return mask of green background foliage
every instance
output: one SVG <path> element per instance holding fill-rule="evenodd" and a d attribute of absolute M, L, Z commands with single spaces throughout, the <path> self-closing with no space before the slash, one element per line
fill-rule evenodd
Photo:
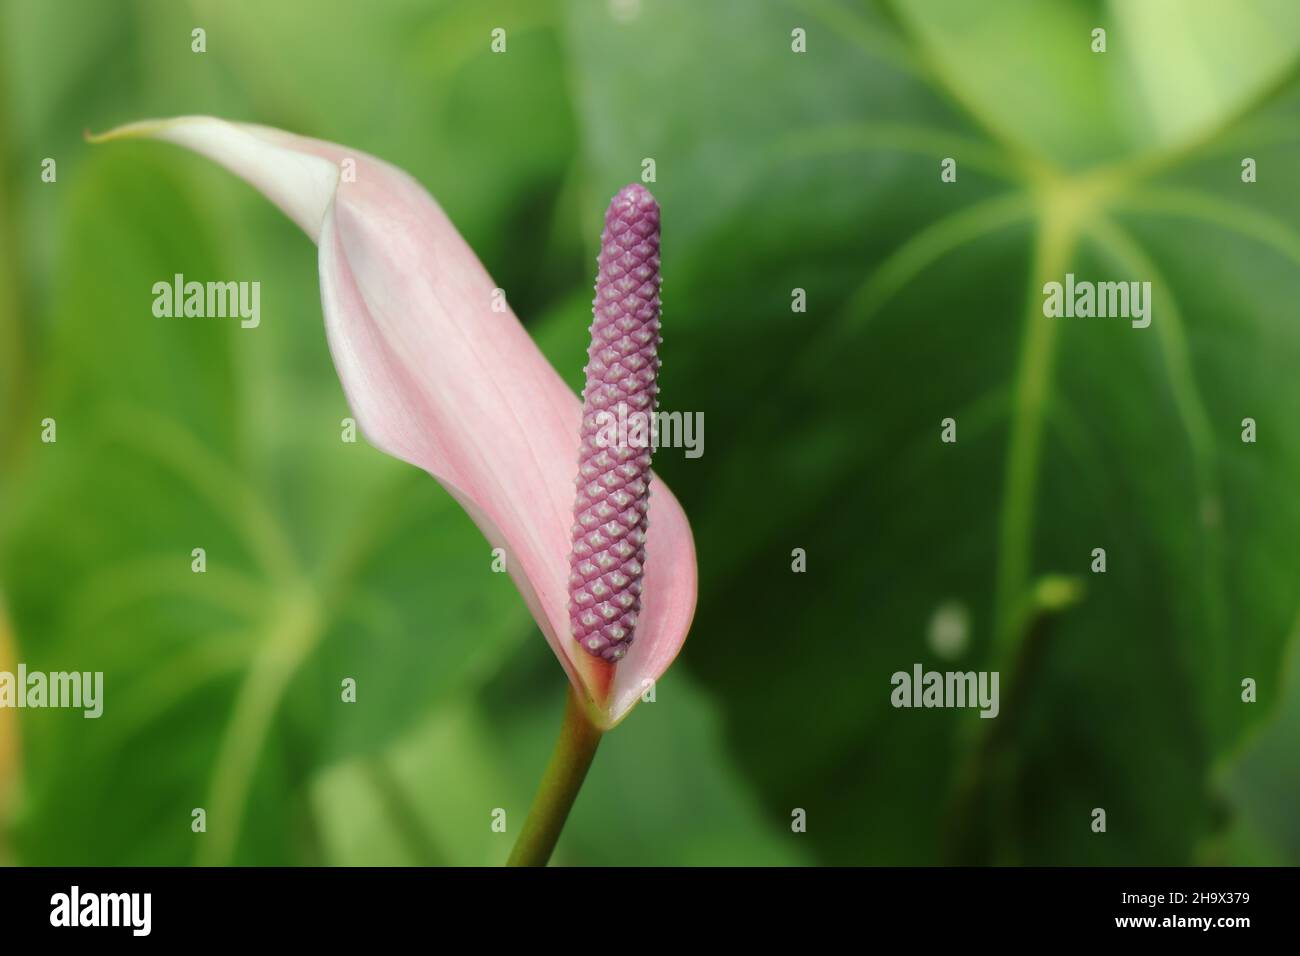
<path fill-rule="evenodd" d="M 664 217 L 664 407 L 705 413 L 705 456 L 663 450 L 655 463 L 691 515 L 700 557 L 700 611 L 683 655 L 646 704 L 604 742 L 555 860 L 599 864 L 1025 863 L 1058 864 L 1297 863 L 1300 747 L 1300 379 L 1298 8 L 1286 1 L 897 2 L 665 0 L 556 2 L 0 0 L 0 655 L 0 668 L 104 670 L 107 707 L 98 722 L 67 711 L 0 712 L 0 860 L 37 864 L 501 863 L 510 839 L 489 830 L 494 807 L 521 823 L 559 721 L 566 680 L 506 576 L 491 573 L 489 547 L 448 496 L 423 473 L 338 437 L 347 410 L 322 334 L 314 247 L 254 191 L 205 161 L 156 142 L 89 147 L 81 134 L 141 118 L 206 112 L 346 143 L 406 168 L 438 197 L 564 377 L 579 388 L 601 211 L 653 156 Z M 1068 271 L 1096 280 L 1151 280 L 1154 323 L 1041 317 L 1041 284 Z M 1003 714 L 890 708 L 891 673 L 926 668 L 1000 670 Z M 172 277 L 260 280 L 262 324 L 153 318 L 151 286 Z M 937 607 L 969 614 L 969 638 L 957 658 L 939 657 L 925 637 Z M 358 680 L 358 703 L 339 703 L 341 677 Z M 489 52 L 492 28 L 507 29 L 508 53 Z M 42 418 L 58 420 L 58 443 L 40 443 Z M 958 182 L 940 183 L 942 158 L 958 159 Z M 943 418 L 958 420 L 958 443 L 938 441 Z M 190 573 L 193 547 L 207 549 L 208 573 Z M 208 833 L 190 832 L 193 807 L 207 808 Z M 1258 681 L 1259 703 L 1241 703 L 1242 678 Z M 58 160 L 58 183 L 40 182 L 43 158 Z M 1243 417 L 1258 421 L 1258 443 L 1239 440 Z M 1242 157 L 1258 161 L 1258 183 L 1241 182 Z M 1094 547 L 1108 553 L 1107 573 L 1089 573 Z M 791 549 L 807 550 L 807 573 L 791 573 Z M 807 810 L 808 833 L 791 833 L 792 809 Z M 207 30 L 207 53 L 190 52 L 193 27 Z M 1090 831 L 1093 807 L 1107 809 L 1107 833 Z M 808 312 L 791 312 L 791 289 L 807 290 Z M 1089 49 L 1096 26 L 1109 31 L 1106 54 Z M 807 30 L 807 53 L 790 52 L 793 28 Z"/>

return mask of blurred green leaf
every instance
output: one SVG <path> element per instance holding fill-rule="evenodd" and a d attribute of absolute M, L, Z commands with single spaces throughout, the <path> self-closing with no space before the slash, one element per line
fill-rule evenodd
<path fill-rule="evenodd" d="M 1243 673 L 1274 674 L 1295 601 L 1298 452 L 1290 410 L 1300 406 L 1300 333 L 1276 309 L 1297 296 L 1296 198 L 1284 171 L 1295 166 L 1293 70 L 1300 29 L 1272 4 L 1245 4 L 1230 16 L 1204 3 L 1158 21 L 1130 5 L 1072 4 L 806 3 L 655 4 L 629 25 L 571 4 L 581 121 L 601 134 L 589 136 L 599 197 L 653 155 L 664 212 L 664 408 L 704 411 L 709 442 L 698 462 L 661 454 L 655 464 L 683 499 L 701 542 L 701 607 L 685 661 L 726 707 L 728 732 L 773 819 L 796 804 L 837 825 L 808 831 L 823 860 L 912 864 L 956 858 L 1033 863 L 1182 863 L 1217 825 L 1207 771 L 1253 719 L 1235 693 Z M 1008 680 L 1029 643 L 1016 612 L 1043 574 L 1087 575 L 1092 548 L 1108 549 L 1108 574 L 1089 577 L 1086 600 L 1050 621 L 986 761 L 974 813 L 953 845 L 958 786 L 988 729 L 972 712 L 892 710 L 889 675 L 921 661 L 929 669 L 999 669 Z M 1041 283 L 1069 271 L 1095 279 L 1154 282 L 1154 326 L 1041 318 Z M 966 610 L 971 629 L 956 658 L 941 658 L 925 639 L 933 614 L 953 604 Z M 1240 420 L 1270 421 L 1269 441 L 1243 445 Z M 1269 182 L 1241 183 L 1241 156 L 1258 156 Z M 1088 52 L 1092 25 L 1110 29 L 1106 57 Z M 1214 92 L 1172 103 L 1183 76 Z M 1090 810 L 1108 808 L 1111 835 L 1091 834 Z M 958 420 L 958 444 L 939 443 L 941 419 Z M 792 27 L 808 29 L 808 53 L 790 53 Z M 958 182 L 940 183 L 940 159 L 957 158 Z M 791 573 L 791 549 L 807 550 L 808 573 Z M 807 290 L 808 314 L 791 313 L 794 288 Z"/>
<path fill-rule="evenodd" d="M 1267 720 L 1219 770 L 1218 783 L 1233 811 L 1232 827 L 1226 839 L 1229 853 L 1246 855 L 1248 862 L 1264 865 L 1300 866 L 1300 820 L 1296 812 L 1296 794 L 1300 792 L 1300 621 L 1290 639 L 1285 667 L 1276 683 L 1267 683 L 1257 688 L 1258 702 L 1272 702 Z"/>
<path fill-rule="evenodd" d="M 917 55 L 940 90 L 957 101 L 1007 144 L 1069 166 L 1155 150 L 1172 150 L 1212 133 L 1290 76 L 1300 49 L 1300 9 L 1285 0 L 1254 0 L 1231 12 L 1215 0 L 1094 0 L 1046 5 L 1030 0 L 1005 0 L 981 7 L 957 0 L 925 0 L 890 5 L 915 43 Z M 1106 30 L 1106 52 L 1093 52 L 1095 29 Z"/>
<path fill-rule="evenodd" d="M 9 543 L 4 569 L 26 662 L 33 669 L 104 670 L 108 703 L 100 720 L 31 719 L 30 795 L 18 842 L 28 862 L 281 862 L 299 855 L 297 830 L 287 822 L 311 772 L 328 761 L 380 749 L 448 694 L 474 685 L 532 626 L 507 577 L 490 573 L 490 552 L 477 530 L 430 478 L 340 437 L 346 409 L 323 342 L 310 244 L 287 229 L 283 237 L 302 247 L 277 265 L 251 270 L 266 286 L 262 327 L 243 331 L 235 320 L 154 318 L 151 285 L 180 272 L 191 278 L 225 276 L 204 203 L 189 194 L 173 153 L 134 149 L 102 152 L 68 188 L 65 266 L 74 278 L 60 293 L 43 409 L 58 421 L 58 443 L 44 447 L 21 521 Z M 208 833 L 189 833 L 192 807 L 208 810 Z M 359 682 L 355 706 L 340 701 L 345 676 Z M 206 549 L 208 572 L 191 573 L 191 549 Z M 312 355 L 292 360 L 279 354 L 291 345 Z M 281 274 L 303 273 L 286 283 L 293 296 L 277 287 Z"/>
<path fill-rule="evenodd" d="M 527 691 L 533 673 L 551 664 L 531 654 L 531 660 L 511 668 L 512 678 L 498 683 L 481 707 L 459 702 L 444 709 L 379 758 L 335 765 L 312 786 L 331 862 L 354 865 L 443 863 L 474 865 L 503 863 L 526 814 L 562 716 L 554 694 Z M 555 854 L 556 865 L 779 865 L 806 862 L 802 836 L 766 823 L 726 757 L 711 707 L 689 680 L 669 679 L 656 688 L 656 701 L 640 705 L 632 717 L 604 740 Z M 492 830 L 495 811 L 504 811 L 505 833 Z M 409 794 L 423 795 L 419 804 L 409 803 Z"/>

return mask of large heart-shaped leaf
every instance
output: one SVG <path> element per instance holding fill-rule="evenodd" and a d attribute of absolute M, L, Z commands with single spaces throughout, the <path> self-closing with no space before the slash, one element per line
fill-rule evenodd
<path fill-rule="evenodd" d="M 1237 696 L 1243 675 L 1276 675 L 1282 639 L 1296 608 L 1297 452 L 1292 411 L 1300 405 L 1300 333 L 1281 307 L 1300 292 L 1297 256 L 1293 74 L 1300 31 L 1279 5 L 1072 4 L 852 3 L 808 0 L 786 4 L 657 4 L 631 25 L 613 22 L 575 3 L 574 52 L 582 66 L 580 123 L 606 130 L 590 147 L 602 182 L 618 181 L 645 155 L 656 159 L 665 218 L 665 311 L 689 343 L 667 354 L 664 393 L 675 406 L 704 410 L 709 426 L 705 457 L 660 465 L 696 519 L 705 574 L 691 666 L 727 704 L 731 737 L 774 819 L 812 803 L 809 836 L 826 860 L 908 863 L 954 859 L 1051 863 L 1181 863 L 1216 825 L 1207 771 L 1256 715 Z M 1004 713 L 994 722 L 966 712 L 891 709 L 891 673 L 912 667 L 1001 670 Z M 1043 318 L 1041 286 L 1071 271 L 1091 279 L 1153 282 L 1154 324 Z M 954 619 L 958 635 L 945 658 L 926 635 Z M 1240 440 L 1246 416 L 1270 433 L 1253 445 Z M 1108 810 L 1109 836 L 1091 831 L 1093 808 Z M 1108 52 L 1090 52 L 1094 26 L 1108 29 Z M 1242 157 L 1258 160 L 1259 182 L 1242 182 Z M 956 419 L 958 442 L 940 442 L 941 420 Z M 941 182 L 940 161 L 957 159 L 957 182 Z M 791 312 L 793 289 L 807 290 L 808 313 Z M 1179 85 L 1195 81 L 1208 95 L 1178 99 Z M 792 29 L 806 30 L 807 54 L 791 51 Z M 807 551 L 807 573 L 791 573 L 794 548 Z M 1108 554 L 1106 574 L 1090 573 L 1096 547 Z M 708 56 L 683 48 L 682 35 L 707 45 Z"/>

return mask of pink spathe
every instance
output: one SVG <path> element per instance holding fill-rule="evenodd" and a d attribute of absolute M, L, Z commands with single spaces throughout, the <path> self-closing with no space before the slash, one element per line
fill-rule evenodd
<path fill-rule="evenodd" d="M 581 405 L 511 312 L 493 311 L 494 282 L 432 196 L 404 172 L 365 153 L 272 129 L 202 116 L 134 123 L 94 139 L 152 137 L 187 147 L 218 162 L 259 189 L 318 244 L 322 304 L 328 340 L 339 377 L 361 430 L 373 445 L 434 475 L 470 514 L 493 546 L 505 548 L 509 572 L 598 727 L 610 727 L 627 714 L 649 681 L 657 680 L 677 655 L 693 618 L 697 588 L 696 556 L 689 523 L 672 493 L 656 477 L 649 512 L 648 552 L 635 643 L 616 667 L 582 650 L 571 633 L 568 611 L 574 464 L 579 460 Z M 467 634 L 428 634 L 429 640 L 474 640 Z"/>

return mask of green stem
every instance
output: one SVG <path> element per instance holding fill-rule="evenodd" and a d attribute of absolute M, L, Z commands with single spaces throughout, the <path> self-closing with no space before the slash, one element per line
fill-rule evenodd
<path fill-rule="evenodd" d="M 525 823 L 507 862 L 507 866 L 545 866 L 550 858 L 573 804 L 589 769 L 603 733 L 591 723 L 582 704 L 570 687 L 559 737 Z"/>
<path fill-rule="evenodd" d="M 987 857 L 993 842 L 987 815 L 994 797 L 989 791 L 995 774 L 1004 761 L 1005 751 L 1019 731 L 1027 701 L 1046 653 L 1046 644 L 1052 630 L 1062 614 L 1082 599 L 1083 587 L 1079 580 L 1061 575 L 1046 575 L 1039 579 L 1026 604 L 1016 616 L 1013 628 L 1022 635 L 1010 657 L 996 658 L 998 672 L 1008 675 L 999 716 L 987 722 L 979 721 L 979 737 L 958 771 L 947 822 L 946 851 L 954 865 L 987 865 L 990 861 Z"/>

